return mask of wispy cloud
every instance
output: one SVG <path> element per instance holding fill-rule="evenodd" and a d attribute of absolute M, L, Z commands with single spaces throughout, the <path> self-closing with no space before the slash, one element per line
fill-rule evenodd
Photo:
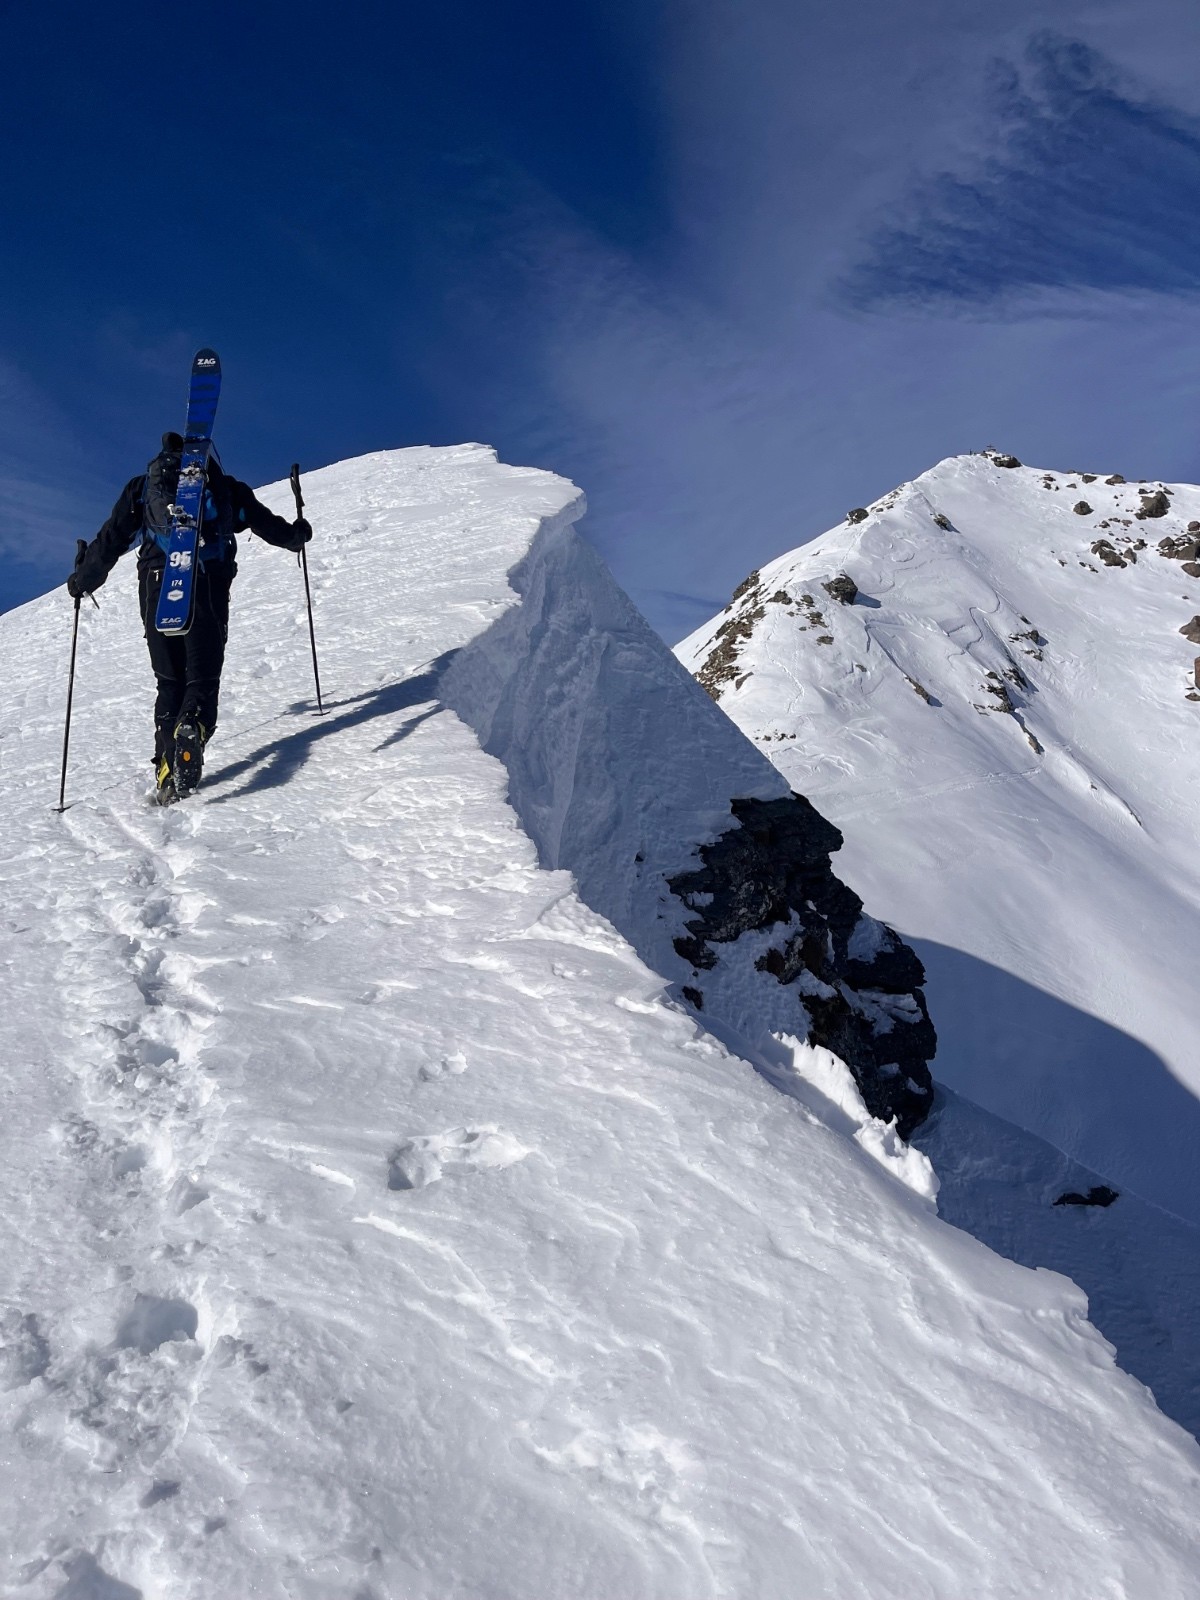
<path fill-rule="evenodd" d="M 1195 295 L 1200 287 L 1200 121 L 1136 91 L 1109 60 L 1079 41 L 1044 32 L 1030 42 L 1020 69 L 1000 62 L 993 68 L 991 94 L 995 155 L 967 172 L 947 172 L 919 186 L 902 205 L 903 221 L 891 221 L 874 232 L 865 257 L 845 275 L 840 288 L 852 306 L 874 309 L 902 304 L 1011 312 L 1032 292 L 1070 290 Z"/>

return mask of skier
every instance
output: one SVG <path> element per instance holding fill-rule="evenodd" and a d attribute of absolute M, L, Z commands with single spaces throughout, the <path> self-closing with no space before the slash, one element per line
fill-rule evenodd
<path fill-rule="evenodd" d="M 154 758 L 158 803 L 166 805 L 192 792 L 200 781 L 205 747 L 216 726 L 220 680 L 227 637 L 230 590 L 236 571 L 236 533 L 248 529 L 271 544 L 297 553 L 312 536 L 310 524 L 300 515 L 291 523 L 262 505 L 248 486 L 223 472 L 214 451 L 210 453 L 197 550 L 194 613 L 187 633 L 166 636 L 157 630 L 155 621 L 171 526 L 169 507 L 176 493 L 184 439 L 171 431 L 162 436 L 162 448 L 145 472 L 129 481 L 101 530 L 82 553 L 66 586 L 73 599 L 88 595 L 103 585 L 119 558 L 137 544 L 141 618 L 157 686 Z"/>

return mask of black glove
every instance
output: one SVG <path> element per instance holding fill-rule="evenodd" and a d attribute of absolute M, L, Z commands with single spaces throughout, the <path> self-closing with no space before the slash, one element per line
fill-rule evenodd
<path fill-rule="evenodd" d="M 80 539 L 76 541 L 76 557 L 74 569 L 66 584 L 71 599 L 79 600 L 87 596 L 97 585 L 94 581 L 89 584 L 84 581 L 83 573 L 88 547 L 86 540 Z"/>
<path fill-rule="evenodd" d="M 307 520 L 302 517 L 297 517 L 293 524 L 292 534 L 286 546 L 290 551 L 299 552 L 312 537 L 312 529 Z"/>

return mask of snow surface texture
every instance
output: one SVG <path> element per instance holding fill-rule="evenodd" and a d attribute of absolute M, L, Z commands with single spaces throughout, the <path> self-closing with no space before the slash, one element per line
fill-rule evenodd
<path fill-rule="evenodd" d="M 0 619 L 6 673 L 0 727 L 4 1098 L 3 1565 L 5 1592 L 36 1600 L 441 1599 L 792 1597 L 1192 1597 L 1200 1550 L 1194 1515 L 1200 1451 L 1115 1364 L 1072 1283 L 1003 1260 L 932 1214 L 927 1169 L 869 1129 L 839 1064 L 781 1038 L 781 1092 L 691 1016 L 562 870 L 546 870 L 506 798 L 510 776 L 439 692 L 440 674 L 519 602 L 506 578 L 540 536 L 570 541 L 580 501 L 569 486 L 471 447 L 382 453 L 306 480 L 326 717 L 311 716 L 302 586 L 288 557 L 250 541 L 237 582 L 222 716 L 201 794 L 166 813 L 147 806 L 151 690 L 128 563 L 82 626 L 69 812 L 54 815 L 70 605 L 56 594 Z M 650 713 L 608 736 L 670 744 L 680 730 Z"/>
<path fill-rule="evenodd" d="M 1200 609 L 1200 572 L 1188 523 L 1200 518 L 1200 490 L 1004 466 L 993 453 L 951 458 L 832 531 L 756 572 L 730 609 L 678 647 L 679 658 L 711 684 L 728 714 L 847 837 L 838 873 L 918 950 L 927 968 L 929 1007 L 939 1034 L 937 1076 L 1000 1116 L 1035 1132 L 1092 1169 L 1195 1221 L 1200 1220 L 1200 1010 L 1196 1005 L 1200 910 L 1196 816 L 1200 777 L 1200 711 L 1192 681 L 1197 645 L 1180 634 Z M 846 573 L 860 593 L 845 605 L 824 587 Z"/>

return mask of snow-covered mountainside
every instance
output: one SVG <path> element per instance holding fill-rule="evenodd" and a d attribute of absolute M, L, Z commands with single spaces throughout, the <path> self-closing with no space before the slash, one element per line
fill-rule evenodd
<path fill-rule="evenodd" d="M 848 838 L 838 868 L 872 908 L 912 939 L 927 969 L 929 1006 L 940 1037 L 936 1075 L 1000 1116 L 1039 1134 L 1092 1169 L 1193 1220 L 1200 1219 L 1200 1010 L 1196 1006 L 1200 916 L 1197 799 L 1200 794 L 1200 715 L 1194 665 L 1200 638 L 1200 488 L 1125 481 L 1111 474 L 1041 472 L 988 452 L 950 459 L 749 578 L 725 613 L 683 643 L 677 652 L 737 723 Z"/>
<path fill-rule="evenodd" d="M 914 975 L 903 947 L 829 887 L 829 839 L 776 775 L 651 636 L 572 529 L 582 504 L 570 485 L 470 447 L 382 454 L 315 473 L 306 485 L 326 717 L 313 717 L 301 586 L 286 556 L 250 542 L 236 587 L 222 717 L 201 793 L 166 813 L 147 806 L 150 687 L 128 566 L 83 614 L 68 812 L 54 814 L 70 610 L 60 593 L 0 619 L 6 672 L 0 723 L 3 1009 L 0 1019 L 0 1204 L 4 1217 L 0 1571 L 6 1592 L 36 1600 L 327 1600 L 570 1597 L 997 1597 L 1195 1594 L 1200 1450 L 1114 1362 L 1068 1280 L 1007 1262 L 934 1214 L 929 1162 L 870 1114 L 845 1064 L 797 1036 L 820 992 L 802 948 L 850 965 L 837 991 L 874 1040 L 906 1025 Z M 812 880 L 831 908 L 776 899 L 729 939 L 760 875 L 738 838 L 781 827 L 794 844 L 785 890 Z"/>

